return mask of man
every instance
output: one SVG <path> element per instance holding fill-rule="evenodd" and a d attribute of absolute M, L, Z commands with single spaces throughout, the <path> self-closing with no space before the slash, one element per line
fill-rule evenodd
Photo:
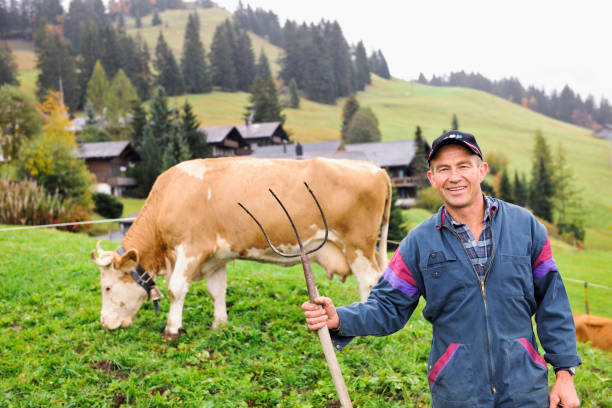
<path fill-rule="evenodd" d="M 428 376 L 433 407 L 577 407 L 579 403 L 573 381 L 574 367 L 582 363 L 576 351 L 575 329 L 567 295 L 552 254 L 545 227 L 523 208 L 482 195 L 480 184 L 486 176 L 488 166 L 473 135 L 451 130 L 433 142 L 429 158 L 428 180 L 445 201 L 438 213 L 422 223 L 409 233 L 391 259 L 385 272 L 365 303 L 357 303 L 336 309 L 329 298 L 319 297 L 314 304 L 306 302 L 302 305 L 309 328 L 314 331 L 327 324 L 336 348 L 340 350 L 356 336 L 391 334 L 403 327 L 413 312 L 421 295 L 427 302 L 422 314 L 434 327 L 428 366 Z M 556 381 L 549 394 L 546 361 L 552 365 L 556 373 Z M 539 355 L 531 319 L 535 315 L 539 339 L 546 353 L 543 358 Z"/>

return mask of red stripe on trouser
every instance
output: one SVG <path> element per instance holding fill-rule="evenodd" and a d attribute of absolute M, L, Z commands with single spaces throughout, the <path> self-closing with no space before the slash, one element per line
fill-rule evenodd
<path fill-rule="evenodd" d="M 451 358 L 456 351 L 460 344 L 456 343 L 451 343 L 448 347 L 446 351 L 438 360 L 435 364 L 433 368 L 428 376 L 430 387 L 432 387 L 438 375 L 442 370 Z"/>
<path fill-rule="evenodd" d="M 546 363 L 542 356 L 540 356 L 536 350 L 534 348 L 531 343 L 524 338 L 519 338 L 518 340 L 523 346 L 534 361 L 539 364 L 545 367 L 546 367 Z"/>

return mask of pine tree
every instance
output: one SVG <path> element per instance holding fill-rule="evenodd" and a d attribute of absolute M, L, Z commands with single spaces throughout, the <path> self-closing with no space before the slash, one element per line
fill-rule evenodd
<path fill-rule="evenodd" d="M 334 75 L 332 57 L 327 49 L 322 35 L 318 28 L 313 26 L 309 28 L 303 28 L 304 34 L 303 38 L 299 39 L 299 45 L 301 48 L 300 64 L 302 64 L 300 71 L 302 74 L 302 81 L 298 80 L 298 84 L 309 99 L 319 102 L 330 104 L 335 103 L 337 93 Z"/>
<path fill-rule="evenodd" d="M 176 62 L 175 58 L 164 37 L 161 31 L 160 32 L 156 48 L 156 58 L 154 62 L 155 67 L 158 71 L 157 82 L 158 85 L 163 87 L 168 95 L 173 96 L 183 94 L 185 86 L 183 77 Z"/>
<path fill-rule="evenodd" d="M 553 205 L 551 197 L 554 192 L 552 181 L 543 157 L 538 158 L 536 177 L 532 182 L 532 192 L 530 196 L 531 200 L 530 206 L 536 215 L 547 221 L 552 222 L 553 220 Z"/>
<path fill-rule="evenodd" d="M 265 54 L 263 48 L 262 48 L 260 52 L 260 53 L 256 67 L 256 76 L 260 76 L 262 78 L 266 79 L 272 75 L 268 59 Z"/>
<path fill-rule="evenodd" d="M 187 26 L 185 30 L 183 50 L 181 61 L 182 72 L 185 82 L 187 93 L 201 93 L 210 92 L 211 88 L 211 82 L 206 61 L 204 48 L 199 36 L 199 24 L 196 19 L 197 14 L 193 13 L 189 15 Z"/>
<path fill-rule="evenodd" d="M 341 135 L 342 139 L 346 144 L 346 134 L 348 126 L 351 120 L 355 113 L 359 110 L 360 106 L 354 94 L 351 94 L 347 99 L 343 105 L 342 118 L 342 122 Z"/>
<path fill-rule="evenodd" d="M 451 130 L 458 130 L 459 128 L 458 119 L 456 114 L 453 114 L 451 126 Z"/>
<path fill-rule="evenodd" d="M 70 44 L 57 33 L 44 30 L 44 34 L 40 39 L 40 46 L 36 48 L 37 60 L 38 58 L 37 66 L 39 73 L 37 81 L 38 95 L 42 100 L 47 94 L 48 90 L 62 91 L 64 103 L 71 109 L 75 109 L 79 106 L 80 94 L 75 56 L 72 54 Z"/>
<path fill-rule="evenodd" d="M 144 137 L 145 129 L 147 122 L 147 114 L 139 100 L 133 104 L 132 109 L 132 116 L 130 124 L 132 131 L 130 135 L 130 140 L 137 151 L 141 151 Z"/>
<path fill-rule="evenodd" d="M 514 203 L 520 206 L 526 207 L 528 200 L 528 187 L 524 178 L 525 177 L 520 178 L 517 171 L 515 171 L 513 191 L 514 193 Z"/>
<path fill-rule="evenodd" d="M 116 123 L 120 117 L 126 118 L 128 112 L 132 109 L 133 105 L 140 102 L 136 90 L 127 76 L 121 68 L 112 80 L 111 82 L 108 107 L 109 107 L 109 118 Z"/>
<path fill-rule="evenodd" d="M 285 116 L 281 113 L 282 109 L 280 104 L 274 80 L 270 77 L 266 80 L 258 76 L 251 87 L 251 93 L 249 97 L 249 104 L 244 115 L 247 119 L 253 111 L 254 112 L 253 123 L 272 122 L 279 121 L 284 124 Z"/>
<path fill-rule="evenodd" d="M 224 91 L 236 91 L 238 80 L 233 55 L 233 44 L 231 41 L 232 37 L 226 31 L 226 24 L 221 24 L 216 27 L 214 36 L 212 40 L 210 58 L 211 62 L 212 80 L 213 85 L 218 86 Z"/>
<path fill-rule="evenodd" d="M 499 186 L 499 192 L 498 196 L 501 200 L 512 203 L 515 203 L 514 195 L 512 189 L 512 185 L 506 171 L 501 174 L 501 178 Z"/>
<path fill-rule="evenodd" d="M 212 155 L 212 150 L 206 141 L 206 135 L 198 130 L 199 124 L 190 103 L 186 100 L 183 106 L 183 111 L 181 115 L 181 132 L 183 137 L 187 144 L 191 159 L 211 157 Z"/>
<path fill-rule="evenodd" d="M 135 175 L 138 181 L 137 194 L 142 197 L 146 197 L 149 193 L 155 181 L 161 172 L 162 166 L 162 154 L 158 140 L 153 133 L 153 129 L 146 125 L 144 133 L 144 138 L 142 146 L 139 152 L 141 160 L 136 166 Z"/>
<path fill-rule="evenodd" d="M 138 33 L 134 38 L 130 37 L 128 50 L 126 53 L 129 57 L 126 73 L 135 87 L 141 100 L 146 100 L 150 98 L 150 95 L 152 83 L 152 76 L 149 64 L 150 60 L 150 56 L 147 44 L 141 36 Z"/>
<path fill-rule="evenodd" d="M 191 155 L 188 145 L 184 138 L 180 128 L 180 125 L 176 119 L 174 119 L 172 125 L 172 130 L 170 134 L 169 143 L 165 146 L 162 158 L 162 172 L 177 164 L 190 159 Z"/>
<path fill-rule="evenodd" d="M 352 63 L 350 55 L 350 50 L 348 44 L 343 35 L 340 25 L 335 21 L 325 26 L 325 39 L 327 46 L 326 52 L 330 56 L 336 90 L 335 97 L 341 97 L 348 96 L 353 89 L 351 81 L 351 68 Z"/>
<path fill-rule="evenodd" d="M 572 171 L 568 166 L 565 149 L 561 143 L 559 143 L 554 162 L 554 175 L 555 197 L 554 204 L 556 224 L 557 224 L 561 233 L 571 233 L 576 239 L 581 240 L 584 238 L 584 214 L 582 202 L 582 191 L 575 186 L 575 180 Z"/>
<path fill-rule="evenodd" d="M 292 78 L 289 83 L 290 101 L 290 107 L 295 109 L 299 108 L 300 103 L 300 99 L 299 92 L 296 81 Z"/>
<path fill-rule="evenodd" d="M 79 101 L 79 106 L 85 106 L 87 102 L 87 86 L 93 74 L 94 68 L 96 64 L 102 57 L 103 49 L 97 28 L 93 23 L 87 22 L 83 29 L 80 39 L 80 45 L 79 76 L 79 86 L 81 90 Z"/>
<path fill-rule="evenodd" d="M 0 43 L 0 86 L 5 84 L 14 85 L 19 85 L 17 78 L 17 65 L 13 54 L 7 43 L 3 42 L 4 43 Z"/>
<path fill-rule="evenodd" d="M 371 108 L 367 107 L 361 107 L 353 116 L 348 125 L 345 138 L 345 142 L 348 144 L 355 143 L 360 143 L 379 142 L 381 139 L 381 134 L 378 125 L 378 120 Z"/>
<path fill-rule="evenodd" d="M 366 85 L 370 84 L 371 82 L 370 72 L 367 55 L 362 40 L 357 45 L 355 52 L 355 64 L 356 80 L 357 90 L 364 90 Z"/>
<path fill-rule="evenodd" d="M 391 75 L 388 66 L 387 62 L 380 49 L 379 48 L 378 55 L 379 68 L 377 74 L 378 75 L 385 79 L 391 79 Z"/>
<path fill-rule="evenodd" d="M 423 138 L 420 126 L 417 126 L 415 132 L 415 155 L 410 165 L 415 182 L 418 190 L 429 187 L 430 185 L 427 175 L 429 168 L 427 158 L 426 144 Z"/>
<path fill-rule="evenodd" d="M 392 188 L 391 208 L 389 222 L 388 238 L 393 241 L 401 241 L 405 237 L 406 233 L 402 227 L 403 220 L 402 211 L 400 207 L 394 204 L 397 202 L 398 198 L 397 188 Z"/>
<path fill-rule="evenodd" d="M 248 36 L 247 32 L 243 30 L 236 30 L 234 37 L 235 39 L 233 56 L 234 66 L 236 67 L 237 81 L 237 90 L 248 92 L 255 77 L 255 58 L 250 38 Z M 228 20 L 226 21 L 228 33 L 229 32 L 235 29 Z"/>
<path fill-rule="evenodd" d="M 99 61 L 97 61 L 94 68 L 91 78 L 87 85 L 87 90 L 86 94 L 87 100 L 93 107 L 96 114 L 101 115 L 104 111 L 104 110 L 108 105 L 110 97 L 109 90 L 110 86 L 104 69 Z"/>
<path fill-rule="evenodd" d="M 162 24 L 162 21 L 160 17 L 158 12 L 156 11 L 155 10 L 152 20 L 152 26 L 157 26 Z"/>
<path fill-rule="evenodd" d="M 162 87 L 158 87 L 154 92 L 150 105 L 150 117 L 146 127 L 151 130 L 152 135 L 160 146 L 165 146 L 169 143 L 170 135 L 172 128 L 172 118 L 171 111 L 168 106 L 168 102 L 165 91 Z"/>

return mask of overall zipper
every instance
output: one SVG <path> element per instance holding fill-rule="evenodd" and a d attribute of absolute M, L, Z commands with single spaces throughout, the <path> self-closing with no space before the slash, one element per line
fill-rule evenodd
<path fill-rule="evenodd" d="M 488 345 L 489 362 L 490 376 L 493 381 L 493 367 L 491 350 L 492 348 L 491 343 L 491 339 L 488 326 L 488 311 L 487 307 L 485 285 L 486 279 L 491 268 L 495 257 L 495 247 L 493 235 L 492 221 L 488 224 L 491 229 L 491 246 L 492 244 L 491 258 L 489 261 L 489 265 L 482 280 L 479 277 L 477 272 L 472 263 L 468 253 L 464 246 L 459 234 L 453 229 L 445 225 L 441 226 L 453 232 L 457 237 L 465 253 L 478 281 L 480 283 L 485 312 L 485 317 Z M 496 392 L 495 384 L 491 383 L 491 390 L 494 395 Z"/>

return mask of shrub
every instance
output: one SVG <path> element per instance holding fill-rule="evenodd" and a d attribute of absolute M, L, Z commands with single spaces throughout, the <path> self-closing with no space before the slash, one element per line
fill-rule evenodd
<path fill-rule="evenodd" d="M 96 193 L 92 195 L 95 205 L 95 211 L 102 216 L 106 218 L 117 218 L 121 217 L 123 210 L 123 204 L 117 199 L 113 196 L 108 194 L 102 193 Z"/>
<path fill-rule="evenodd" d="M 123 203 L 111 195 L 103 193 L 93 193 L 93 198 L 95 205 L 95 212 L 106 218 L 119 218 L 123 212 Z"/>
<path fill-rule="evenodd" d="M 428 187 L 423 189 L 419 190 L 417 201 L 417 207 L 421 208 L 426 209 L 432 212 L 437 212 L 440 207 L 444 203 L 438 192 L 434 187 Z"/>
<path fill-rule="evenodd" d="M 33 180 L 10 181 L 6 178 L 0 178 L 0 224 L 27 225 L 39 225 L 89 220 L 89 214 L 80 206 L 71 200 L 62 200 L 58 192 L 50 194 Z M 63 229 L 73 231 L 87 230 L 88 226 L 71 226 Z"/>
<path fill-rule="evenodd" d="M 485 160 L 488 164 L 489 168 L 489 172 L 493 175 L 503 171 L 507 166 L 509 162 L 507 155 L 503 152 L 496 152 L 494 151 L 487 154 L 486 153 Z"/>

